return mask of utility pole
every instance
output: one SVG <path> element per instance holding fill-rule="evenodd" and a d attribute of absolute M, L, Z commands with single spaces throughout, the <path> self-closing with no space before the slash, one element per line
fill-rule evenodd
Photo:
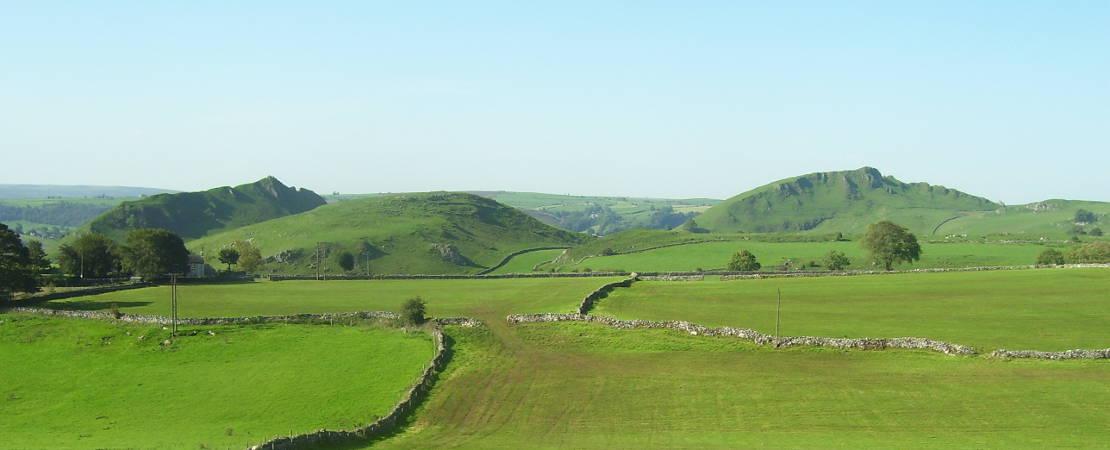
<path fill-rule="evenodd" d="M 322 263 L 323 265 L 323 281 L 326 281 L 327 259 L 327 248 L 326 242 L 323 247 L 323 259 Z"/>
<path fill-rule="evenodd" d="M 174 273 L 170 274 L 171 284 L 171 337 L 175 337 L 178 329 L 177 325 L 178 319 L 178 304 L 177 281 L 178 274 Z"/>
<path fill-rule="evenodd" d="M 781 287 L 777 291 L 777 297 L 776 320 L 775 332 L 776 342 L 780 337 L 781 311 Z"/>

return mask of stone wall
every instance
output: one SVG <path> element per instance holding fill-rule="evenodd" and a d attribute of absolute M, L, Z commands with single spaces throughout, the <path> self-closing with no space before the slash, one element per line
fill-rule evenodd
<path fill-rule="evenodd" d="M 551 246 L 547 247 L 541 247 L 525 249 L 510 253 L 495 265 L 478 273 L 478 275 L 485 275 L 497 270 L 505 265 L 513 258 L 520 255 L 536 251 L 566 249 L 570 247 L 564 246 Z"/>
<path fill-rule="evenodd" d="M 306 314 L 271 316 L 236 317 L 183 318 L 178 320 L 178 324 L 199 326 L 210 325 L 242 325 L 272 323 L 330 323 L 370 319 L 398 319 L 400 315 L 387 311 L 370 311 L 362 312 Z M 128 323 L 167 325 L 171 323 L 170 318 L 162 316 L 144 315 L 136 315 L 121 313 L 117 316 L 110 312 L 102 311 L 91 311 L 69 310 L 23 307 L 6 308 L 4 312 L 25 313 L 63 317 L 100 320 L 115 320 Z"/>
<path fill-rule="evenodd" d="M 526 278 L 580 278 L 626 276 L 628 272 L 596 272 L 558 273 L 540 272 L 538 273 L 503 274 L 479 275 L 449 275 L 405 274 L 373 275 L 369 276 L 363 275 L 328 275 L 327 280 L 438 280 L 461 279 L 503 279 Z M 285 275 L 273 274 L 268 276 L 269 281 L 316 280 L 316 276 L 308 275 Z"/>
<path fill-rule="evenodd" d="M 153 284 L 145 282 L 135 282 L 137 283 L 120 284 L 94 287 L 32 296 L 32 297 L 7 303 L 10 305 L 17 305 L 26 306 L 39 304 L 49 301 L 77 297 L 102 294 L 111 292 L 141 288 L 153 286 Z"/>
<path fill-rule="evenodd" d="M 1076 349 L 1063 351 L 1053 352 L 1026 350 L 1012 351 L 999 349 L 991 353 L 990 356 L 995 358 L 1012 359 L 1034 359 L 1057 360 L 1084 359 L 1110 359 L 1110 348 L 1105 349 Z"/>
<path fill-rule="evenodd" d="M 640 281 L 704 281 L 704 274 L 690 275 L 677 275 L 665 274 L 663 275 L 642 275 L 637 279 Z"/>
<path fill-rule="evenodd" d="M 275 438 L 250 447 L 251 450 L 318 448 L 322 446 L 361 442 L 384 436 L 394 431 L 427 395 L 447 360 L 447 349 L 442 331 L 437 324 L 432 331 L 435 347 L 435 355 L 416 382 L 407 390 L 402 398 L 391 410 L 388 414 L 365 426 L 351 430 L 331 430 L 323 429 L 312 432 L 291 436 Z"/>
<path fill-rule="evenodd" d="M 587 314 L 593 307 L 597 301 L 605 297 L 614 289 L 618 287 L 631 287 L 634 282 L 638 279 L 637 273 L 632 273 L 629 277 L 623 280 L 606 284 L 598 288 L 585 296 L 580 304 L 578 308 L 578 314 L 583 315 Z"/>
<path fill-rule="evenodd" d="M 729 327 L 711 328 L 684 321 L 666 321 L 622 320 L 609 317 L 580 314 L 529 314 L 525 315 L 511 315 L 506 318 L 510 324 L 571 321 L 599 323 L 622 329 L 644 328 L 671 329 L 702 336 L 723 336 L 736 337 L 761 345 L 770 345 L 776 347 L 806 346 L 845 349 L 875 350 L 888 349 L 919 349 L 930 350 L 952 355 L 973 355 L 977 352 L 971 347 L 923 338 L 908 337 L 896 338 L 833 338 L 802 336 L 777 338 L 750 329 Z"/>
<path fill-rule="evenodd" d="M 1053 265 L 987 266 L 952 268 L 926 268 L 891 271 L 865 271 L 861 270 L 834 272 L 785 272 L 763 273 L 735 273 L 721 275 L 721 281 L 747 279 L 802 277 L 847 276 L 872 275 L 888 275 L 893 274 L 916 273 L 963 272 L 990 271 L 1013 270 L 1044 269 L 1104 268 L 1110 268 L 1110 264 L 1066 264 L 1064 265 Z"/>

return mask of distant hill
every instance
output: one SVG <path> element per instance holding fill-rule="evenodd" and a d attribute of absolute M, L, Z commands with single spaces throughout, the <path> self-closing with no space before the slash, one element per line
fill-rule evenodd
<path fill-rule="evenodd" d="M 89 223 L 87 228 L 120 240 L 130 229 L 150 227 L 168 229 L 187 239 L 194 239 L 216 232 L 252 224 L 310 210 L 325 204 L 325 200 L 311 190 L 288 187 L 273 177 L 267 177 L 256 182 L 233 187 L 220 187 L 205 191 L 155 195 L 138 200 L 125 202 L 104 213 Z"/>
<path fill-rule="evenodd" d="M 1068 239 L 1078 235 L 1081 240 L 1099 238 L 1091 233 L 1101 234 L 1103 239 L 1107 238 L 1106 234 L 1110 232 L 1110 203 L 1104 202 L 1053 199 L 1024 205 L 1006 206 L 991 211 L 967 212 L 940 225 L 935 231 L 935 236 L 951 236 L 975 238 L 984 237 L 1000 240 L 1051 240 Z M 1081 210 L 1089 211 L 1094 215 L 1094 221 L 1076 222 L 1076 213 Z"/>
<path fill-rule="evenodd" d="M 777 181 L 730 198 L 711 208 L 695 219 L 697 226 L 713 232 L 829 232 L 858 233 L 864 231 L 868 224 L 886 219 L 906 226 L 918 234 L 929 235 L 942 223 L 970 212 L 983 212 L 996 210 L 1003 206 L 989 200 L 941 186 L 924 183 L 905 183 L 890 176 L 883 176 L 877 169 L 866 167 L 857 170 L 815 173 Z"/>
<path fill-rule="evenodd" d="M 214 266 L 218 249 L 235 241 L 249 239 L 259 246 L 267 260 L 264 271 L 278 273 L 315 274 L 314 256 L 318 243 L 325 243 L 328 251 L 327 265 L 331 274 L 341 272 L 337 259 L 346 251 L 357 257 L 356 273 L 365 273 L 367 255 L 372 273 L 474 273 L 493 266 L 510 253 L 528 248 L 576 245 L 589 237 L 549 226 L 513 208 L 484 197 L 463 193 L 425 193 L 381 195 L 344 200 L 301 213 L 227 231 L 190 242 L 190 250 L 204 255 Z"/>
<path fill-rule="evenodd" d="M 669 229 L 677 227 L 721 200 L 700 198 L 688 199 L 673 199 L 622 197 L 580 196 L 508 191 L 471 191 L 472 194 L 483 196 L 520 209 L 546 223 L 568 230 L 603 235 L 634 228 Z"/>
<path fill-rule="evenodd" d="M 176 192 L 171 190 L 143 187 L 113 186 L 69 185 L 5 184 L 0 184 L 0 199 L 36 199 L 59 198 L 94 198 L 98 197 L 117 198 L 137 197 Z"/>

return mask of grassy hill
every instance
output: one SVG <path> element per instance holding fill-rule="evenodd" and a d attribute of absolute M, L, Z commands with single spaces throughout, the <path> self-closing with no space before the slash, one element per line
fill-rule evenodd
<path fill-rule="evenodd" d="M 56 199 L 63 198 L 72 200 L 88 198 L 103 198 L 138 197 L 166 193 L 177 192 L 172 190 L 144 187 L 72 185 L 5 184 L 0 184 L 0 199 L 8 200 L 17 199 Z"/>
<path fill-rule="evenodd" d="M 671 199 L 620 197 L 578 196 L 524 192 L 496 191 L 475 191 L 471 193 L 489 198 L 520 209 L 548 224 L 573 231 L 603 235 L 634 228 L 667 229 L 673 228 L 721 201 L 720 200 L 700 198 L 690 199 Z"/>
<path fill-rule="evenodd" d="M 120 240 L 131 229 L 150 227 L 168 229 L 187 239 L 199 238 L 208 234 L 239 227 L 310 210 L 324 204 L 324 200 L 311 190 L 288 187 L 272 176 L 256 182 L 233 187 L 221 187 L 199 192 L 156 195 L 134 201 L 125 202 L 106 212 L 89 223 L 88 229 Z"/>
<path fill-rule="evenodd" d="M 992 239 L 1037 240 L 1058 240 L 1077 235 L 1082 239 L 1096 238 L 1096 236 L 1085 236 L 1097 228 L 1110 233 L 1110 203 L 1106 202 L 1063 200 L 1054 199 L 1025 205 L 1007 206 L 991 211 L 968 212 L 937 227 L 934 233 L 938 236 L 965 235 L 970 238 L 986 237 Z M 1095 213 L 1096 221 L 1089 223 L 1075 223 L 1076 212 L 1081 209 Z"/>
<path fill-rule="evenodd" d="M 986 199 L 944 187 L 922 183 L 904 183 L 890 176 L 884 176 L 875 168 L 866 167 L 851 171 L 815 173 L 778 181 L 735 196 L 705 211 L 696 221 L 699 227 L 716 232 L 764 232 L 803 231 L 858 233 L 863 231 L 868 224 L 885 219 L 901 224 L 920 234 L 929 234 L 944 221 L 968 212 L 992 211 L 1002 206 Z"/>
<path fill-rule="evenodd" d="M 340 272 L 338 257 L 345 251 L 357 256 L 357 266 L 352 272 L 365 274 L 367 254 L 370 259 L 370 270 L 374 273 L 474 273 L 494 265 L 511 252 L 529 248 L 577 244 L 587 240 L 586 236 L 553 228 L 515 209 L 489 199 L 470 194 L 438 192 L 373 196 L 334 203 L 300 214 L 268 221 L 209 236 L 189 243 L 191 250 L 204 254 L 214 264 L 217 249 L 237 240 L 251 239 L 267 258 L 264 272 L 314 274 L 316 243 L 326 243 L 328 250 L 327 266 L 330 273 Z"/>

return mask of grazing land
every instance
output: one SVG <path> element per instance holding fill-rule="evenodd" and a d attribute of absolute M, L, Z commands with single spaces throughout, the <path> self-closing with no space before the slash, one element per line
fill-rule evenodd
<path fill-rule="evenodd" d="M 1107 441 L 1110 418 L 1110 366 L 1101 361 L 1076 362 L 1004 361 L 946 356 L 917 351 L 839 351 L 804 349 L 776 350 L 752 346 L 734 339 L 694 337 L 670 330 L 618 330 L 598 325 L 561 323 L 475 329 L 448 328 L 456 354 L 411 427 L 397 437 L 376 443 L 372 448 L 829 448 L 891 447 L 895 448 L 1072 447 L 1100 447 Z"/>
<path fill-rule="evenodd" d="M 769 334 L 775 332 L 776 290 L 783 291 L 781 334 L 838 337 L 924 337 L 973 346 L 982 351 L 1000 348 L 1013 349 L 1059 350 L 1078 348 L 1105 348 L 1110 346 L 1110 269 L 1046 269 L 986 272 L 929 273 L 843 277 L 685 282 L 640 282 L 627 289 L 619 289 L 599 303 L 594 313 L 628 319 L 685 320 L 709 326 L 747 327 Z"/>
<path fill-rule="evenodd" d="M 535 271 L 545 271 L 550 265 L 549 263 L 564 253 L 564 249 L 558 249 L 554 250 L 541 250 L 527 253 L 515 256 L 505 265 L 492 272 L 494 274 L 529 273 Z"/>
<path fill-rule="evenodd" d="M 501 321 L 508 313 L 573 312 L 586 294 L 601 285 L 619 279 L 607 277 L 584 278 L 417 280 L 329 281 L 292 281 L 219 284 L 183 284 L 179 286 L 179 314 L 183 317 L 245 316 L 385 310 L 396 311 L 406 299 L 419 296 L 427 302 L 428 313 L 433 316 L 476 316 Z M 76 298 L 46 303 L 47 308 L 105 310 L 115 303 L 123 313 L 168 315 L 170 295 L 169 286 L 160 286 Z"/>
<path fill-rule="evenodd" d="M 490 191 L 471 192 L 522 210 L 546 223 L 572 231 L 603 235 L 634 228 L 667 229 L 675 227 L 721 201 L 703 198 L 687 199 L 671 199 L 620 197 L 578 196 L 524 192 Z"/>
<path fill-rule="evenodd" d="M 647 272 L 668 271 L 720 270 L 725 268 L 731 256 L 740 249 L 747 249 L 756 255 L 764 271 L 781 270 L 788 260 L 792 269 L 801 268 L 811 262 L 820 263 L 827 253 L 834 250 L 845 253 L 851 260 L 850 270 L 874 270 L 865 251 L 858 242 L 848 241 L 786 242 L 767 242 L 755 240 L 731 240 L 670 246 L 644 251 L 563 261 L 557 266 L 560 271 L 568 271 L 589 269 L 595 271 L 621 270 Z M 967 243 L 922 243 L 921 260 L 911 265 L 902 265 L 901 269 L 985 266 L 1028 265 L 1035 263 L 1037 255 L 1050 246 L 1037 244 Z"/>
<path fill-rule="evenodd" d="M 387 413 L 420 373 L 434 351 L 428 335 L 368 325 L 349 326 L 293 325 L 190 327 L 169 346 L 162 345 L 170 333 L 156 326 L 11 314 L 0 315 L 0 398 L 4 418 L 0 423 L 4 448 L 242 448 L 279 435 L 325 428 L 355 427 Z"/>

